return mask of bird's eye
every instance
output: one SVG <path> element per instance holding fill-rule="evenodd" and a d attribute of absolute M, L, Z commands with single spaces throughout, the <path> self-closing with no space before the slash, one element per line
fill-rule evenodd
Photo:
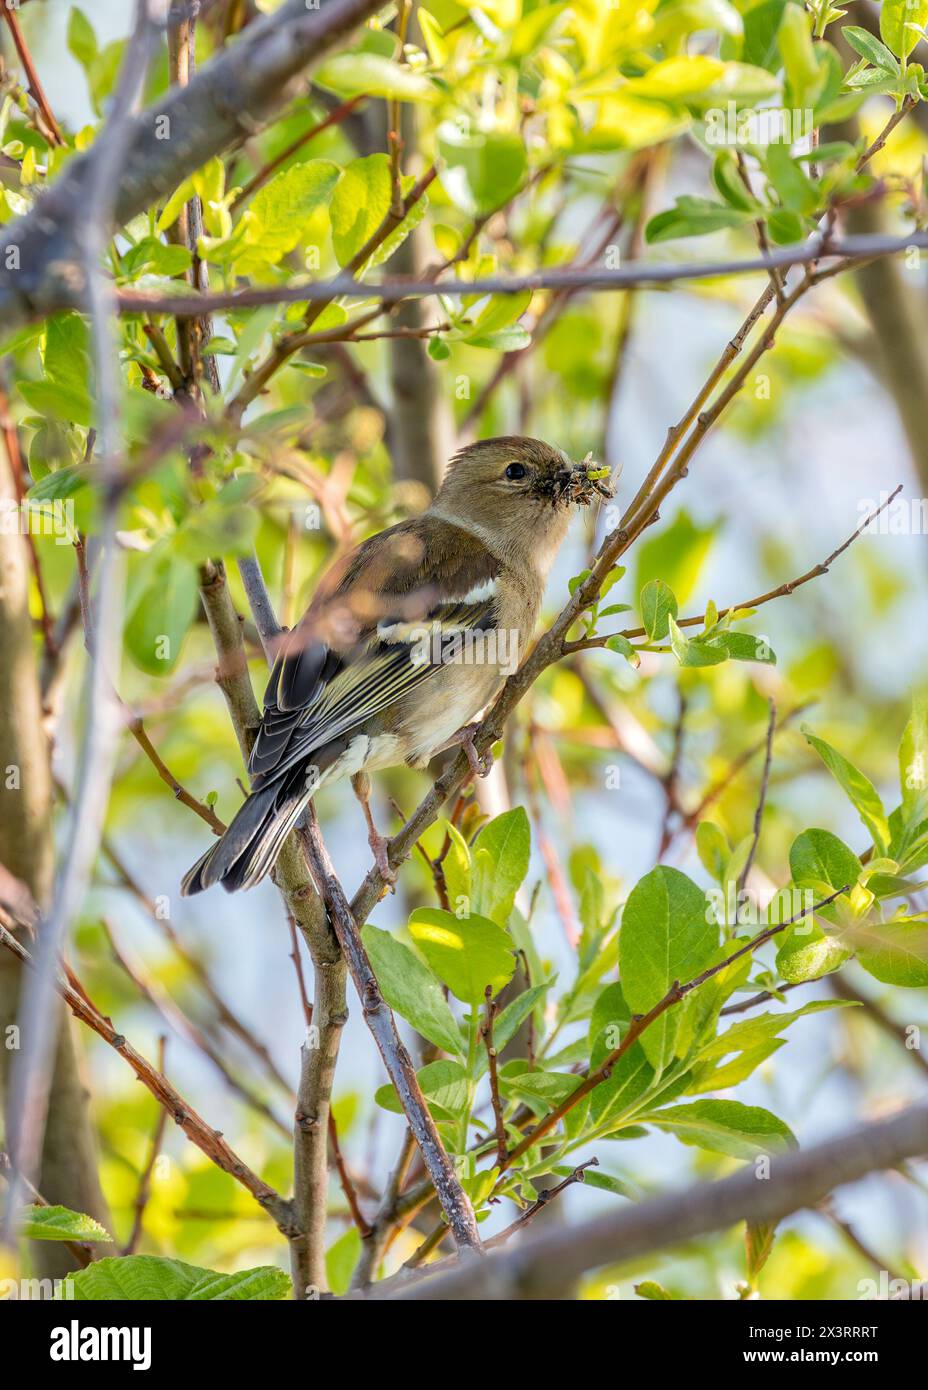
<path fill-rule="evenodd" d="M 504 477 L 508 480 L 514 481 L 523 479 L 526 475 L 527 469 L 520 463 L 512 463 L 507 466 Z"/>

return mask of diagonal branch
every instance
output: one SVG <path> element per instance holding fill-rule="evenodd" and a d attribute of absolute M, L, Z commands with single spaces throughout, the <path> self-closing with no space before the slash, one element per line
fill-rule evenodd
<path fill-rule="evenodd" d="M 92 1030 L 127 1061 L 141 1082 L 169 1112 L 188 1138 L 214 1163 L 248 1190 L 258 1203 L 275 1221 L 284 1234 L 289 1234 L 292 1223 L 289 1204 L 245 1164 L 226 1142 L 219 1131 L 209 1126 L 162 1074 L 147 1061 L 91 1002 L 86 993 L 58 975 L 54 986 L 74 1016 Z M 0 922 L 0 944 L 15 955 L 24 964 L 33 965 L 32 956 Z"/>
<path fill-rule="evenodd" d="M 472 1206 L 461 1187 L 452 1163 L 442 1143 L 419 1086 L 413 1063 L 397 1032 L 393 1015 L 384 1000 L 360 936 L 358 922 L 336 876 L 321 836 L 311 802 L 303 839 L 313 875 L 348 964 L 356 990 L 361 1000 L 365 1019 L 378 1047 L 391 1080 L 395 1087 L 459 1249 L 481 1249 L 481 1243 Z"/>

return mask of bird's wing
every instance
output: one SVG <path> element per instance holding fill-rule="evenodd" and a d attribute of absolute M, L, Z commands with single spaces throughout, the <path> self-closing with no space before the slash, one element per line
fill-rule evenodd
<path fill-rule="evenodd" d="M 429 680 L 442 667 L 434 643 L 423 638 L 477 629 L 492 630 L 496 621 L 495 582 L 500 564 L 477 538 L 443 520 L 426 515 L 383 532 L 358 548 L 324 582 L 302 622 L 287 636 L 274 667 L 265 696 L 265 712 L 249 763 L 255 789 L 277 777 L 334 739 L 351 732 Z"/>

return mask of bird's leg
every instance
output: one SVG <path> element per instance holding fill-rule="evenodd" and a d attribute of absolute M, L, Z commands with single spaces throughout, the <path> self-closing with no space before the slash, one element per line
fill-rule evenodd
<path fill-rule="evenodd" d="M 370 807 L 371 783 L 369 775 L 362 771 L 351 776 L 351 784 L 356 796 L 361 804 L 368 830 L 368 842 L 373 853 L 375 864 L 384 881 L 392 885 L 398 880 L 396 872 L 390 865 L 387 852 L 389 840 L 378 832 L 374 822 Z"/>
<path fill-rule="evenodd" d="M 494 764 L 494 757 L 491 748 L 483 755 L 478 754 L 474 744 L 474 737 L 481 726 L 476 722 L 467 725 L 458 730 L 449 742 L 448 747 L 460 745 L 465 752 L 472 771 L 475 775 L 484 778 L 488 776 Z"/>

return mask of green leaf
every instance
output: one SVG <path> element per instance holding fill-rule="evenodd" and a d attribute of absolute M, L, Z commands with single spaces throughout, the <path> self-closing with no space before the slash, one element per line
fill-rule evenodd
<path fill-rule="evenodd" d="M 793 243 L 802 239 L 806 231 L 806 223 L 798 213 L 777 207 L 769 213 L 766 220 L 770 238 L 777 244 L 783 245 Z"/>
<path fill-rule="evenodd" d="M 906 828 L 919 825 L 928 813 L 928 697 L 919 693 L 913 699 L 912 715 L 905 728 L 899 748 L 899 763 L 903 821 Z"/>
<path fill-rule="evenodd" d="M 502 1010 L 493 1025 L 493 1038 L 496 1049 L 499 1053 L 510 1043 L 523 1023 L 542 1000 L 557 978 L 553 976 L 542 983 L 528 988 L 521 993 Z M 478 1065 L 478 1074 L 482 1075 L 487 1066 L 485 1050 Z"/>
<path fill-rule="evenodd" d="M 652 580 L 645 585 L 640 594 L 639 607 L 643 624 L 651 642 L 663 640 L 668 635 L 669 620 L 678 616 L 678 606 L 676 598 L 669 586 L 662 580 Z"/>
<path fill-rule="evenodd" d="M 682 133 L 691 125 L 691 116 L 682 106 L 634 96 L 624 87 L 620 90 L 602 94 L 596 114 L 588 129 L 578 133 L 575 145 L 577 152 L 597 152 L 643 149 Z"/>
<path fill-rule="evenodd" d="M 720 644 L 711 639 L 687 639 L 672 615 L 668 619 L 670 643 L 673 652 L 682 667 L 699 668 L 721 664 L 727 660 L 727 652 Z"/>
<path fill-rule="evenodd" d="M 348 1292 L 353 1274 L 361 1254 L 361 1236 L 356 1226 L 352 1225 L 334 1242 L 325 1254 L 326 1273 L 330 1291 L 334 1296 L 342 1296 Z"/>
<path fill-rule="evenodd" d="M 713 182 L 720 195 L 730 207 L 743 211 L 761 212 L 760 205 L 749 193 L 740 176 L 738 162 L 732 149 L 724 148 L 717 152 L 713 162 L 712 171 Z"/>
<path fill-rule="evenodd" d="M 189 268 L 192 258 L 189 248 L 166 243 L 153 236 L 143 238 L 134 245 L 128 248 L 121 258 L 123 271 L 130 277 L 148 273 L 171 277 L 181 274 Z"/>
<path fill-rule="evenodd" d="M 812 19 L 803 8 L 796 4 L 785 5 L 778 34 L 778 43 L 784 63 L 788 86 L 787 108 L 800 110 L 813 107 L 824 84 L 825 73 L 820 70 L 816 57 L 812 34 Z"/>
<path fill-rule="evenodd" d="M 729 659 L 770 664 L 776 664 L 776 655 L 764 639 L 748 633 L 728 631 L 713 634 L 712 643 L 722 648 Z"/>
<path fill-rule="evenodd" d="M 805 919 L 789 929 L 777 952 L 776 965 L 783 980 L 789 983 L 801 983 L 818 978 L 840 967 L 850 958 L 851 952 L 836 938 L 823 932 L 817 925 L 812 925 L 810 919 Z"/>
<path fill-rule="evenodd" d="M 817 210 L 821 196 L 816 186 L 792 157 L 788 146 L 783 143 L 773 143 L 768 147 L 765 159 L 765 170 L 784 207 L 799 214 L 808 216 Z"/>
<path fill-rule="evenodd" d="M 764 1013 L 736 1023 L 703 1046 L 697 1055 L 700 1060 L 713 1057 L 722 1057 L 735 1052 L 741 1052 L 758 1047 L 777 1037 L 799 1019 L 811 1014 L 854 1005 L 852 1001 L 834 1000 L 815 1000 L 796 1010 L 779 1013 Z"/>
<path fill-rule="evenodd" d="M 724 34 L 740 37 L 743 30 L 741 15 L 729 0 L 671 0 L 660 5 L 654 17 L 654 27 L 649 36 L 650 40 L 662 43 L 669 39 L 673 40 L 694 32 L 714 30 Z"/>
<path fill-rule="evenodd" d="M 634 1109 L 635 1104 L 652 1086 L 655 1074 L 639 1042 L 635 1042 L 614 1065 L 609 1077 L 593 1090 L 590 1103 L 590 1118 L 597 1127 Z M 594 1072 L 619 1045 L 629 1026 L 631 1013 L 620 984 L 610 984 L 601 991 L 594 1004 L 590 1020 L 589 1037 L 590 1070 Z"/>
<path fill-rule="evenodd" d="M 187 1264 L 177 1260 L 145 1255 L 104 1258 L 68 1276 L 73 1283 L 73 1298 L 79 1300 L 108 1301 L 275 1301 L 289 1298 L 291 1290 L 290 1278 L 278 1267 L 260 1267 L 227 1274 Z"/>
<path fill-rule="evenodd" d="M 190 512 L 170 543 L 174 553 L 194 562 L 200 562 L 214 555 L 246 555 L 251 553 L 261 517 L 253 505 L 247 502 L 231 503 L 221 495 Z"/>
<path fill-rule="evenodd" d="M 785 0 L 763 0 L 760 4 L 752 5 L 743 16 L 744 38 L 741 55 L 744 61 L 752 65 L 774 71 L 781 65 L 777 40 L 777 34 L 785 5 Z"/>
<path fill-rule="evenodd" d="M 672 57 L 656 64 L 643 76 L 630 80 L 625 89 L 630 95 L 691 104 L 702 109 L 733 99 L 749 105 L 779 93 L 779 83 L 772 74 L 763 69 L 736 62 L 726 62 L 704 55 Z"/>
<path fill-rule="evenodd" d="M 460 1062 L 444 1059 L 440 1059 L 422 1067 L 417 1074 L 419 1085 L 437 1121 L 455 1121 L 470 1105 L 469 1074 Z M 383 1108 L 398 1114 L 404 1113 L 398 1094 L 391 1083 L 378 1089 L 374 1100 Z"/>
<path fill-rule="evenodd" d="M 718 945 L 718 926 L 708 919 L 707 899 L 701 889 L 679 870 L 660 865 L 640 880 L 629 896 L 623 912 L 619 943 L 619 963 L 623 994 L 634 1014 L 644 1014 L 665 996 L 675 981 L 687 982 L 700 974 L 708 965 Z M 662 1070 L 673 1057 L 678 1021 L 673 1008 L 659 1017 L 643 1034 L 640 1042 L 648 1059 L 657 1070 Z"/>
<path fill-rule="evenodd" d="M 142 579 L 136 590 L 134 601 L 128 606 L 124 634 L 126 648 L 133 661 L 143 670 L 153 675 L 167 675 L 174 669 L 180 656 L 185 636 L 199 603 L 198 569 L 194 563 L 164 551 L 153 551 L 142 558 Z"/>
<path fill-rule="evenodd" d="M 532 298 L 532 290 L 527 290 L 519 294 L 491 296 L 489 300 L 473 322 L 466 330 L 468 339 L 485 335 L 493 334 L 514 324 L 528 308 Z"/>
<path fill-rule="evenodd" d="M 466 1050 L 460 1031 L 437 979 L 410 949 L 387 932 L 367 924 L 362 930 L 362 939 L 386 1002 L 424 1037 L 435 1045 L 455 1055 L 463 1056 Z"/>
<path fill-rule="evenodd" d="M 257 260 L 274 265 L 305 240 L 309 221 L 318 208 L 334 202 L 333 195 L 341 173 L 337 165 L 327 160 L 318 159 L 295 164 L 277 174 L 255 194 L 243 216 L 247 226 L 247 265 Z"/>
<path fill-rule="evenodd" d="M 392 195 L 389 157 L 385 154 L 375 154 L 355 160 L 344 169 L 331 200 L 330 209 L 334 250 L 340 265 L 344 266 L 356 255 L 381 225 L 390 208 Z"/>
<path fill-rule="evenodd" d="M 760 1066 L 786 1043 L 786 1039 L 772 1038 L 766 1042 L 744 1050 L 726 1062 L 715 1060 L 697 1064 L 691 1072 L 687 1092 L 694 1095 L 730 1089 L 746 1080 Z"/>
<path fill-rule="evenodd" d="M 637 1200 L 638 1194 L 630 1184 L 610 1174 L 589 1168 L 584 1171 L 583 1181 L 586 1186 L 607 1192 L 633 1201 Z M 554 1167 L 553 1172 L 562 1177 L 569 1177 L 576 1170 L 568 1164 L 561 1164 Z"/>
<path fill-rule="evenodd" d="M 879 852 L 884 853 L 890 842 L 890 832 L 884 808 L 876 791 L 869 779 L 833 747 L 813 734 L 807 725 L 802 725 L 801 730 L 809 743 L 821 758 L 853 804 Z"/>
<path fill-rule="evenodd" d="M 67 46 L 69 51 L 86 70 L 98 55 L 98 45 L 94 29 L 90 22 L 80 10 L 72 6 L 68 17 Z"/>
<path fill-rule="evenodd" d="M 508 1074 L 500 1075 L 500 1091 L 504 1096 L 525 1101 L 538 1113 L 544 1113 L 557 1107 L 573 1093 L 581 1083 L 582 1077 L 551 1071 L 524 1071 L 514 1075 Z"/>
<path fill-rule="evenodd" d="M 614 634 L 606 639 L 605 644 L 606 649 L 622 656 L 635 668 L 639 667 L 641 663 L 640 655 L 629 639 L 620 634 Z"/>
<path fill-rule="evenodd" d="M 672 1294 L 656 1281 L 652 1280 L 644 1280 L 634 1286 L 636 1294 L 641 1298 L 651 1301 L 675 1301 L 677 1296 Z"/>
<path fill-rule="evenodd" d="M 882 0 L 879 15 L 880 35 L 887 47 L 900 59 L 906 58 L 919 41 L 920 37 L 910 26 L 915 25 L 923 28 L 928 22 L 928 0 Z"/>
<path fill-rule="evenodd" d="M 854 926 L 847 934 L 856 947 L 857 959 L 862 967 L 875 978 L 886 984 L 914 988 L 928 986 L 928 922 L 923 917 Z"/>
<path fill-rule="evenodd" d="M 480 215 L 491 211 L 508 201 L 521 186 L 527 171 L 526 145 L 518 135 L 499 132 L 488 132 L 463 128 L 452 122 L 445 122 L 438 129 L 439 152 L 445 163 L 441 181 L 452 201 L 471 215 Z"/>
<path fill-rule="evenodd" d="M 92 424 L 91 371 L 87 345 L 87 328 L 83 320 L 75 313 L 58 314 L 47 322 L 43 355 L 44 380 L 40 382 L 21 382 L 19 388 L 24 399 L 39 413 L 86 427 Z"/>
<path fill-rule="evenodd" d="M 531 835 L 528 817 L 524 808 L 520 806 L 499 815 L 482 828 L 473 846 L 472 873 L 473 910 L 480 915 L 491 918 L 501 926 L 505 926 L 513 907 L 516 894 L 528 871 L 530 854 Z"/>
<path fill-rule="evenodd" d="M 791 874 L 794 882 L 798 887 L 810 881 L 817 884 L 826 883 L 833 889 L 856 885 L 862 867 L 857 856 L 836 836 L 827 830 L 810 828 L 796 837 L 791 846 L 789 855 Z"/>
<path fill-rule="evenodd" d="M 756 1286 L 756 1281 L 772 1250 L 776 1228 L 776 1223 L 765 1223 L 760 1225 L 747 1224 L 745 1230 L 745 1245 L 748 1280 L 752 1287 Z"/>
<path fill-rule="evenodd" d="M 434 972 L 459 1000 L 473 1005 L 484 1002 L 486 986 L 490 986 L 494 996 L 509 982 L 516 968 L 511 939 L 497 923 L 485 917 L 473 915 L 460 920 L 451 913 L 438 909 L 423 908 L 412 912 L 408 925 L 410 934 Z"/>
<path fill-rule="evenodd" d="M 19 1228 L 21 1236 L 28 1239 L 85 1242 L 112 1242 L 113 1238 L 94 1218 L 60 1205 L 30 1206 L 25 1208 Z"/>
<path fill-rule="evenodd" d="M 865 29 L 855 26 L 843 26 L 842 36 L 852 48 L 876 67 L 897 76 L 900 70 L 898 61 L 887 47 Z"/>
<path fill-rule="evenodd" d="M 462 907 L 466 908 L 472 901 L 471 870 L 471 856 L 468 844 L 456 827 L 448 820 L 442 823 L 450 843 L 449 851 L 445 857 L 442 865 L 444 873 L 448 899 L 453 910 Z"/>
<path fill-rule="evenodd" d="M 703 867 L 718 884 L 723 882 L 731 852 L 727 839 L 720 827 L 711 821 L 701 821 L 697 827 L 695 836 L 697 852 Z"/>
<path fill-rule="evenodd" d="M 313 80 L 325 89 L 347 98 L 359 95 L 414 102 L 433 102 L 439 93 L 427 76 L 380 54 L 368 52 L 349 52 L 332 56 L 314 71 Z"/>
<path fill-rule="evenodd" d="M 88 471 L 82 467 L 69 465 L 49 473 L 33 486 L 28 493 L 28 501 L 38 503 L 65 499 L 74 496 L 89 484 Z"/>
<path fill-rule="evenodd" d="M 719 230 L 741 226 L 752 220 L 752 213 L 694 195 L 682 195 L 677 198 L 673 207 L 657 214 L 648 221 L 645 234 L 647 242 L 653 244 L 672 239 L 706 235 Z"/>
<path fill-rule="evenodd" d="M 765 1108 L 747 1106 L 735 1101 L 717 1100 L 703 1100 L 684 1105 L 668 1107 L 640 1117 L 643 1121 L 669 1131 L 684 1143 L 735 1158 L 751 1160 L 762 1154 L 778 1153 L 797 1146 L 795 1138 L 788 1126 Z"/>

